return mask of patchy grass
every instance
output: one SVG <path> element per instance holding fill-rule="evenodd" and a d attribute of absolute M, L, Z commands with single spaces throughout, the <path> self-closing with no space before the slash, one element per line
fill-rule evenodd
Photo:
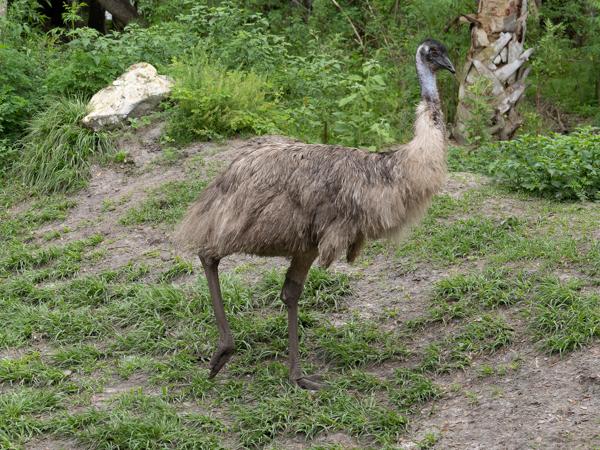
<path fill-rule="evenodd" d="M 207 415 L 195 413 L 178 413 L 176 409 L 163 399 L 149 395 L 138 390 L 123 394 L 111 401 L 110 410 L 92 409 L 83 413 L 64 417 L 60 421 L 61 432 L 74 438 L 84 446 L 99 446 L 103 448 L 165 448 L 198 449 L 221 448 L 214 432 L 225 431 L 225 427 L 219 420 Z"/>
<path fill-rule="evenodd" d="M 555 278 L 547 278 L 538 288 L 535 299 L 532 303 L 533 314 L 532 327 L 535 335 L 541 342 L 542 347 L 549 352 L 563 353 L 582 347 L 594 338 L 600 337 L 600 294 L 585 294 L 581 292 L 581 283 L 577 282 L 563 283 Z"/>
<path fill-rule="evenodd" d="M 279 297 L 285 272 L 254 265 L 221 275 L 224 304 L 235 337 L 236 353 L 217 379 L 207 379 L 207 365 L 218 338 L 206 279 L 189 261 L 152 252 L 119 267 L 98 269 L 114 236 L 102 236 L 66 229 L 62 223 L 76 203 L 65 196 L 39 197 L 16 213 L 0 212 L 0 417 L 0 448 L 24 448 L 33 439 L 48 437 L 73 440 L 78 446 L 100 448 L 257 448 L 305 438 L 307 447 L 326 434 L 343 433 L 365 448 L 393 448 L 403 441 L 409 422 L 419 420 L 419 413 L 446 395 L 445 378 L 459 370 L 470 370 L 482 382 L 509 373 L 517 378 L 522 360 L 498 365 L 494 352 L 528 344 L 535 356 L 553 353 L 565 355 L 599 338 L 600 318 L 598 291 L 600 267 L 600 246 L 596 240 L 600 218 L 598 208 L 532 199 L 487 187 L 458 196 L 437 196 L 428 216 L 396 253 L 379 242 L 369 246 L 368 253 L 352 270 L 311 268 L 301 300 L 300 317 L 300 351 L 306 373 L 321 373 L 327 387 L 320 392 L 305 392 L 287 383 L 287 317 Z M 409 284 L 414 269 L 416 278 L 435 270 L 439 275 L 415 302 L 426 296 L 425 311 L 404 322 L 401 313 L 366 319 L 360 310 L 365 284 L 374 278 L 400 276 Z M 123 224 L 172 225 L 207 184 L 205 180 L 171 182 L 149 191 L 146 199 L 120 217 Z M 393 309 L 409 295 L 393 287 L 380 293 Z M 416 448 L 432 448 L 440 437 L 429 432 L 416 443 Z M 105 202 L 99 221 L 118 204 Z M 467 399 L 476 404 L 481 398 L 466 389 Z"/>
<path fill-rule="evenodd" d="M 430 344 L 426 347 L 420 369 L 424 371 L 441 373 L 457 369 L 463 369 L 470 366 L 473 359 L 478 355 L 485 353 L 491 353 L 511 343 L 514 332 L 510 325 L 502 318 L 489 315 L 484 315 L 465 325 L 456 333 Z"/>
<path fill-rule="evenodd" d="M 376 323 L 356 319 L 341 327 L 326 326 L 318 329 L 316 333 L 319 340 L 319 347 L 324 359 L 341 367 L 352 368 L 375 363 L 380 363 L 396 356 L 406 356 L 407 350 L 398 343 L 398 338 L 393 333 L 380 330 Z"/>
<path fill-rule="evenodd" d="M 421 261 L 429 260 L 446 264 L 451 264 L 463 258 L 480 257 L 502 246 L 509 245 L 519 231 L 520 224 L 518 220 L 506 221 L 494 220 L 487 217 L 476 216 L 465 219 L 460 219 L 450 224 L 440 221 L 418 229 L 409 242 L 399 249 L 398 256 L 410 256 Z"/>
<path fill-rule="evenodd" d="M 339 311 L 343 306 L 342 300 L 346 297 L 352 294 L 349 276 L 343 273 L 330 271 L 317 267 L 312 267 L 309 272 L 300 301 L 300 307 L 305 308 L 312 308 L 324 311 Z M 281 302 L 280 295 L 285 275 L 285 271 L 273 270 L 264 274 L 259 286 L 260 296 L 267 302 Z"/>
<path fill-rule="evenodd" d="M 197 198 L 199 194 L 208 183 L 204 180 L 199 179 L 190 181 L 170 181 L 150 191 L 147 198 L 139 205 L 128 210 L 119 222 L 124 225 L 135 225 L 147 223 L 154 224 L 166 223 L 172 224 L 178 221 L 183 215 L 188 205 Z"/>

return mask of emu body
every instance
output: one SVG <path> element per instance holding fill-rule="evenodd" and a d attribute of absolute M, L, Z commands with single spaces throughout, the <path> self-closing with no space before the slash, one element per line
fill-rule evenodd
<path fill-rule="evenodd" d="M 446 174 L 446 133 L 435 80 L 435 71 L 442 68 L 454 71 L 442 44 L 428 39 L 417 50 L 417 69 L 422 91 L 422 100 L 417 108 L 414 139 L 390 152 L 371 153 L 355 149 L 325 145 L 309 145 L 283 138 L 259 138 L 248 142 L 226 171 L 214 180 L 191 207 L 175 234 L 178 245 L 198 253 L 206 273 L 220 336 L 218 347 L 211 361 L 211 377 L 216 375 L 234 352 L 233 339 L 224 312 L 218 277 L 218 263 L 225 256 L 236 253 L 244 253 L 266 256 L 283 256 L 292 258 L 280 296 L 288 308 L 290 380 L 306 388 L 317 388 L 319 383 L 302 375 L 298 357 L 297 305 L 308 270 L 318 256 L 320 266 L 327 267 L 344 253 L 350 263 L 355 260 L 366 240 L 382 238 L 396 239 L 412 224 L 420 219 L 444 181 Z"/>

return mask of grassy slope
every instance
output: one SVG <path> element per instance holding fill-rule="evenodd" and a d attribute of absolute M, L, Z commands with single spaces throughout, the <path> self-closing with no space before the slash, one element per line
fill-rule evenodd
<path fill-rule="evenodd" d="M 277 298 L 283 269 L 263 266 L 262 260 L 246 259 L 223 276 L 224 295 L 239 351 L 217 380 L 207 380 L 207 365 L 216 337 L 206 284 L 196 264 L 149 249 L 142 256 L 117 264 L 111 260 L 112 242 L 142 232 L 165 235 L 216 169 L 198 158 L 159 162 L 168 168 L 152 165 L 129 172 L 129 180 L 171 170 L 180 178 L 132 195 L 106 195 L 97 216 L 73 219 L 87 196 L 51 197 L 1 213 L 0 302 L 0 438 L 1 448 L 18 448 L 41 439 L 64 439 L 71 445 L 105 448 L 206 448 L 298 444 L 308 446 L 333 433 L 348 435 L 357 446 L 378 448 L 397 445 L 419 420 L 418 410 L 462 389 L 443 378 L 462 369 L 498 378 L 518 375 L 521 357 L 531 358 L 556 353 L 565 355 L 596 340 L 600 334 L 600 280 L 599 208 L 592 204 L 566 204 L 515 196 L 488 185 L 438 195 L 426 220 L 397 251 L 373 242 L 353 270 L 344 264 L 331 271 L 312 270 L 301 310 L 301 351 L 308 371 L 320 371 L 330 387 L 315 394 L 296 389 L 286 383 L 286 316 Z M 415 314 L 405 320 L 402 306 L 408 294 L 396 289 L 398 284 L 410 289 L 410 274 L 422 274 L 431 286 L 409 300 L 419 304 Z M 493 356 L 509 349 L 524 355 L 503 364 Z M 439 437 L 428 432 L 419 438 L 419 448 L 431 447 Z M 114 221 L 99 235 L 88 230 L 108 220 Z M 361 305 L 374 289 L 368 301 L 373 312 L 365 315 Z M 372 287 L 371 279 L 388 280 Z M 209 167 L 198 176 L 197 166 Z"/>

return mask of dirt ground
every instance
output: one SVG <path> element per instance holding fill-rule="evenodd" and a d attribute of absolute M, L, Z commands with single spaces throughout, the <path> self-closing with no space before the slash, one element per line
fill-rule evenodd
<path fill-rule="evenodd" d="M 600 449 L 600 345 L 595 344 L 564 357 L 546 357 L 523 343 L 490 358 L 490 364 L 519 362 L 518 367 L 505 376 L 482 376 L 474 368 L 436 377 L 445 394 L 442 398 L 426 405 L 411 421 L 411 426 L 402 445 L 407 449 L 418 448 L 417 442 L 430 432 L 439 436 L 434 448 L 447 449 Z M 160 125 L 153 125 L 121 141 L 120 147 L 129 152 L 131 163 L 110 167 L 95 167 L 89 187 L 76 196 L 77 205 L 61 225 L 72 229 L 68 239 L 78 239 L 98 233 L 105 237 L 106 258 L 88 271 L 93 272 L 120 266 L 132 260 L 149 263 L 153 269 L 160 270 L 160 261 L 170 261 L 176 254 L 171 243 L 168 228 L 144 225 L 128 227 L 119 224 L 118 219 L 126 210 L 144 198 L 148 190 L 168 181 L 183 179 L 190 160 L 199 156 L 206 162 L 214 161 L 225 166 L 235 153 L 240 140 L 221 144 L 196 144 L 185 149 L 180 159 L 170 165 L 157 164 L 161 154 L 159 145 Z M 427 296 L 434 281 L 448 275 L 447 271 L 424 268 L 406 273 L 399 262 L 383 253 L 374 256 L 368 265 L 352 266 L 339 262 L 332 269 L 352 274 L 354 294 L 349 303 L 350 311 L 371 318 L 377 318 L 383 309 L 392 307 L 401 311 L 401 321 L 421 316 L 427 306 Z M 357 440 L 338 433 L 319 437 L 310 444 L 301 438 L 273 443 L 276 448 L 306 448 L 316 444 L 337 444 L 344 448 L 360 447 Z M 467 190 L 479 188 L 488 181 L 480 177 L 468 174 L 451 174 L 444 191 L 453 196 L 460 196 Z M 223 271 L 230 271 L 241 265 L 259 269 L 285 265 L 286 260 L 236 256 L 223 260 Z M 56 441 L 44 439 L 31 442 L 27 448 L 34 449 L 78 448 L 72 441 Z M 125 386 L 111 386 L 95 400 L 101 402 L 115 393 L 135 384 L 136 379 Z M 347 312 L 334 317 L 334 323 L 343 323 L 348 316 Z M 242 273 L 252 281 L 258 270 L 249 270 Z M 39 230 L 39 235 L 57 227 L 53 224 Z M 194 255 L 183 255 L 198 267 Z M 506 209 L 515 209 L 513 204 L 506 204 Z M 159 259 L 147 255 L 159 253 Z"/>

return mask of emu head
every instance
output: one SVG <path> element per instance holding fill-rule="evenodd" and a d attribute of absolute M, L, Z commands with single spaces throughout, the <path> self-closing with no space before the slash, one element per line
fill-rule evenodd
<path fill-rule="evenodd" d="M 449 58 L 447 48 L 440 42 L 433 39 L 426 39 L 419 47 L 417 51 L 421 61 L 433 72 L 435 72 L 441 69 L 445 69 L 454 74 L 455 72 L 455 68 Z"/>

